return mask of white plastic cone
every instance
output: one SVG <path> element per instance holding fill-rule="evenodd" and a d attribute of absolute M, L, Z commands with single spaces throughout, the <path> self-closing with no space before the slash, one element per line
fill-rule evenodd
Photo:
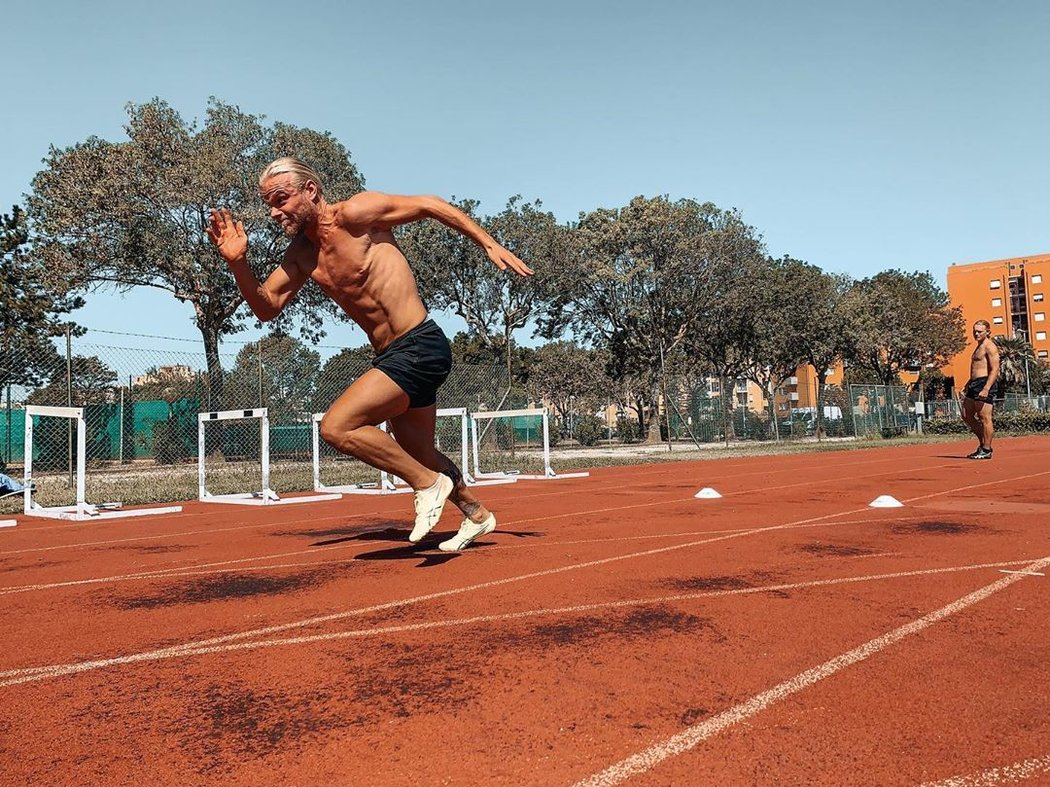
<path fill-rule="evenodd" d="M 711 499 L 720 498 L 723 496 L 711 487 L 704 487 L 693 496 L 699 499 Z"/>
<path fill-rule="evenodd" d="M 890 508 L 903 507 L 902 503 L 890 495 L 881 495 L 869 504 L 869 507 L 878 508 Z"/>

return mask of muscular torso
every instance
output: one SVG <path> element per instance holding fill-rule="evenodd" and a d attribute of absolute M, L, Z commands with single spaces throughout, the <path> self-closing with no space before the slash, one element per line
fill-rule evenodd
<path fill-rule="evenodd" d="M 991 368 L 989 357 L 990 351 L 988 345 L 989 340 L 987 338 L 978 343 L 971 357 L 970 379 L 989 376 Z"/>
<path fill-rule="evenodd" d="M 326 217 L 319 222 L 317 246 L 303 235 L 298 236 L 289 250 L 289 258 L 330 296 L 366 333 L 375 351 L 380 352 L 394 340 L 423 321 L 428 313 L 418 293 L 415 278 L 407 261 L 390 231 L 371 228 L 348 228 L 337 224 L 334 218 Z"/>

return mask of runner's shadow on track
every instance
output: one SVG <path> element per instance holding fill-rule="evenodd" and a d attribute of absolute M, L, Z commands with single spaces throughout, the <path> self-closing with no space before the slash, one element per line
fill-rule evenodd
<path fill-rule="evenodd" d="M 416 567 L 424 568 L 441 565 L 460 556 L 459 552 L 446 553 L 440 552 L 435 554 L 428 551 L 436 547 L 437 539 L 428 538 L 418 544 L 401 546 L 364 553 L 355 556 L 355 560 L 423 560 Z M 477 542 L 474 546 L 478 546 Z"/>
<path fill-rule="evenodd" d="M 346 535 L 340 537 L 328 539 L 311 543 L 310 546 L 324 546 L 355 541 L 402 541 L 407 539 L 410 529 L 406 527 L 388 527 L 381 529 L 359 530 L 347 531 Z"/>

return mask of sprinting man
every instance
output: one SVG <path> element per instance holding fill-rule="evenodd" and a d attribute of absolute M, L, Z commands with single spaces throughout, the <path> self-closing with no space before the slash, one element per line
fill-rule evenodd
<path fill-rule="evenodd" d="M 981 460 L 992 458 L 992 439 L 994 432 L 992 417 L 993 401 L 998 391 L 998 381 L 1000 366 L 998 347 L 990 336 L 990 324 L 984 320 L 979 320 L 974 323 L 972 330 L 974 338 L 977 344 L 971 357 L 970 379 L 963 390 L 962 414 L 963 420 L 979 439 L 979 445 L 976 451 L 968 455 L 969 459 Z"/>
<path fill-rule="evenodd" d="M 234 220 L 227 209 L 212 210 L 208 235 L 234 274 L 238 287 L 255 315 L 262 321 L 273 320 L 311 278 L 366 332 L 376 354 L 371 366 L 331 405 L 320 424 L 320 436 L 336 449 L 403 479 L 415 490 L 415 523 L 408 540 L 416 544 L 438 523 L 446 499 L 451 499 L 466 516 L 456 535 L 438 545 L 443 551 L 457 551 L 496 528 L 496 520 L 465 484 L 459 467 L 435 448 L 436 392 L 450 373 L 452 361 L 449 342 L 439 326 L 428 317 L 413 274 L 391 231 L 396 226 L 432 217 L 478 244 L 498 268 L 527 277 L 534 272 L 464 213 L 438 197 L 391 195 L 364 191 L 342 202 L 327 203 L 320 176 L 304 162 L 290 156 L 271 162 L 259 177 L 260 194 L 291 241 L 281 265 L 260 285 L 246 262 L 248 240 L 242 222 Z M 390 424 L 394 440 L 376 426 L 385 421 Z"/>

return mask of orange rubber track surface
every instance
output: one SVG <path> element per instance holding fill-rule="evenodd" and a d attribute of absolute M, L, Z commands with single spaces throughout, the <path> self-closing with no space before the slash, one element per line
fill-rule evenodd
<path fill-rule="evenodd" d="M 399 495 L 265 508 L 188 503 L 181 514 L 77 523 L 24 518 L 0 535 L 0 785 L 836 785 L 1005 784 L 1010 775 L 1050 784 L 1050 437 L 998 439 L 993 461 L 967 462 L 968 442 L 594 469 L 589 477 L 478 488 L 499 528 L 462 553 L 446 555 L 435 548 L 460 521 L 450 505 L 436 531 L 417 547 L 407 544 L 412 499 Z M 900 508 L 869 508 L 884 493 L 904 503 Z M 701 487 L 715 488 L 721 499 L 695 499 Z"/>

